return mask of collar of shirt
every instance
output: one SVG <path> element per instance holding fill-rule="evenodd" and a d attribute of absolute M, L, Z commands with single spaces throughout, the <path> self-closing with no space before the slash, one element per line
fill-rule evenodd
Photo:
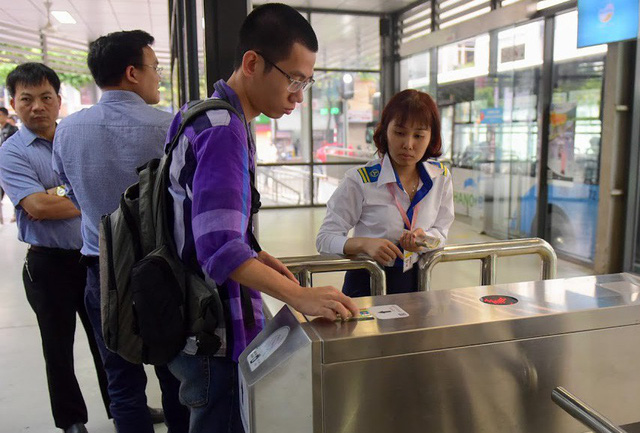
<path fill-rule="evenodd" d="M 40 140 L 45 143 L 52 144 L 49 141 L 37 135 L 32 131 L 25 126 L 22 126 L 19 130 L 15 135 L 20 139 L 25 146 L 29 146 L 33 144 L 36 140 Z"/>
<path fill-rule="evenodd" d="M 385 154 L 382 160 L 382 165 L 377 184 L 378 187 L 384 186 L 389 183 L 397 183 L 402 190 L 402 185 L 398 176 L 394 169 L 389 156 Z M 425 167 L 425 162 L 418 163 L 419 174 L 423 185 L 429 185 L 429 189 L 433 182 L 431 177 Z"/>
<path fill-rule="evenodd" d="M 410 221 L 413 217 L 414 211 L 416 206 L 430 191 L 433 185 L 433 181 L 426 168 L 425 167 L 426 162 L 420 162 L 418 166 L 419 173 L 422 185 L 410 202 L 408 209 L 406 211 Z M 385 154 L 382 161 L 382 165 L 380 175 L 378 179 L 377 186 L 380 187 L 385 186 L 390 183 L 397 183 L 399 190 L 404 190 L 398 176 L 393 167 L 389 155 Z"/>
<path fill-rule="evenodd" d="M 249 123 L 246 119 L 240 100 L 238 96 L 232 88 L 222 79 L 221 79 L 216 82 L 214 86 L 216 89 L 211 97 L 216 97 L 220 98 L 225 99 L 244 117 L 245 122 Z"/>
<path fill-rule="evenodd" d="M 123 90 L 106 90 L 103 94 L 99 102 L 100 104 L 107 103 L 119 103 L 128 101 L 145 105 L 147 105 L 143 98 L 136 93 L 131 91 Z"/>
<path fill-rule="evenodd" d="M 250 120 L 247 120 L 238 96 L 232 88 L 227 84 L 225 80 L 221 79 L 214 84 L 215 91 L 211 96 L 227 100 L 242 116 L 246 126 L 248 138 L 251 146 L 250 162 L 253 167 L 254 164 L 255 143 L 253 136 L 248 129 L 249 127 Z"/>
<path fill-rule="evenodd" d="M 382 165 L 380 170 L 380 174 L 378 178 L 377 186 L 379 187 L 384 186 L 386 189 L 386 184 L 393 183 L 397 182 L 397 177 L 389 156 L 385 154 L 382 160 Z"/>

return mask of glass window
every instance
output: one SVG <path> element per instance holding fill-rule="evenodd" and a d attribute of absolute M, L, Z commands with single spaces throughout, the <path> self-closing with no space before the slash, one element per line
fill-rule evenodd
<path fill-rule="evenodd" d="M 541 65 L 543 62 L 543 43 L 544 21 L 538 21 L 532 23 L 505 30 L 498 33 L 498 72 L 518 69 Z"/>
<path fill-rule="evenodd" d="M 374 16 L 342 15 L 311 12 L 307 15 L 318 37 L 319 49 L 316 59 L 314 78 L 316 82 L 305 95 L 304 102 L 298 105 L 292 114 L 278 119 L 271 119 L 261 115 L 253 123 L 255 129 L 258 166 L 258 188 L 262 193 L 262 201 L 265 206 L 301 206 L 326 202 L 333 192 L 349 167 L 374 158 L 375 148 L 372 142 L 373 131 L 380 115 L 380 50 L 379 17 Z"/>
<path fill-rule="evenodd" d="M 440 160 L 444 160 L 451 161 L 452 157 L 452 149 L 453 127 L 453 117 L 454 109 L 453 105 L 447 105 L 449 106 L 440 107 L 441 123 L 442 157 L 441 155 Z"/>
<path fill-rule="evenodd" d="M 402 60 L 400 65 L 401 83 L 401 89 L 414 89 L 429 92 L 430 78 L 430 52 L 419 53 Z"/>
<path fill-rule="evenodd" d="M 438 83 L 443 83 L 487 75 L 489 66 L 489 35 L 482 35 L 475 38 L 469 39 L 452 44 L 444 46 L 438 49 Z"/>
<path fill-rule="evenodd" d="M 316 63 L 316 68 L 376 69 L 380 68 L 380 50 L 379 19 L 375 17 L 313 13 L 311 17 L 311 23 L 317 35 L 319 46 Z"/>
<path fill-rule="evenodd" d="M 548 165 L 550 173 L 548 192 L 549 211 L 547 231 L 550 243 L 560 252 L 584 261 L 592 261 L 595 253 L 595 239 L 597 224 L 599 193 L 599 169 L 601 130 L 601 115 L 600 111 L 604 65 L 604 58 L 591 57 L 587 59 L 577 59 L 556 64 L 554 68 L 554 89 L 550 115 L 549 154 Z"/>
<path fill-rule="evenodd" d="M 462 102 L 455 105 L 455 123 L 471 123 L 471 102 Z"/>
<path fill-rule="evenodd" d="M 318 204 L 326 204 L 326 203 L 334 192 L 344 177 L 345 173 L 357 165 L 318 165 L 314 167 L 314 202 Z"/>
<path fill-rule="evenodd" d="M 490 76 L 489 74 L 438 86 L 439 103 L 447 105 L 440 110 L 443 114 L 443 131 L 449 132 L 448 119 L 453 118 L 452 141 L 454 200 L 456 216 L 468 221 L 473 228 L 500 239 L 518 236 L 531 236 L 531 228 L 536 206 L 535 191 L 536 182 L 535 171 L 537 156 L 537 90 L 542 62 L 543 28 L 539 21 L 522 26 L 503 30 L 497 33 L 497 51 L 498 73 Z"/>
<path fill-rule="evenodd" d="M 380 108 L 379 73 L 321 72 L 316 74 L 316 81 L 312 91 L 313 141 L 313 158 L 315 162 L 335 162 L 366 161 L 371 160 L 376 149 L 372 141 L 371 129 L 378 119 Z"/>
<path fill-rule="evenodd" d="M 177 113 L 180 108 L 179 97 L 180 93 L 179 78 L 179 63 L 176 58 L 174 58 L 175 62 L 173 67 L 171 70 L 171 79 L 169 83 L 169 87 L 171 90 L 171 104 L 173 111 Z M 161 91 L 161 95 L 163 94 Z"/>
<path fill-rule="evenodd" d="M 577 36 L 578 18 L 577 11 L 573 11 L 568 13 L 556 16 L 555 20 L 554 41 L 554 61 L 562 61 L 606 53 L 607 51 L 607 44 L 581 48 L 577 48 Z"/>
<path fill-rule="evenodd" d="M 308 92 L 305 96 L 305 102 L 297 105 L 295 110 L 289 115 L 285 115 L 278 119 L 271 119 L 262 114 L 253 121 L 255 128 L 257 158 L 259 163 L 290 162 L 309 162 L 309 152 L 308 141 L 303 133 L 303 124 L 304 108 L 309 95 Z"/>
<path fill-rule="evenodd" d="M 310 205 L 310 190 L 309 175 L 310 171 L 308 166 L 288 166 L 258 166 L 256 176 L 256 187 L 261 195 L 261 201 L 263 206 L 277 206 Z"/>

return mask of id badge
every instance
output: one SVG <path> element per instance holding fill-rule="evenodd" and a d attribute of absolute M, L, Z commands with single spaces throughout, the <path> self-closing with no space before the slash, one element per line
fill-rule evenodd
<path fill-rule="evenodd" d="M 413 256 L 418 253 L 416 253 L 409 251 L 404 251 L 403 260 L 403 272 L 406 272 L 412 269 L 414 264 L 413 260 Z"/>

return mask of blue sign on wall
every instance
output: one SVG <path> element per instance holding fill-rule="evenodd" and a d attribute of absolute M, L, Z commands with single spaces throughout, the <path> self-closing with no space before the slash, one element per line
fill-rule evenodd
<path fill-rule="evenodd" d="M 578 47 L 583 47 L 638 38 L 639 6 L 638 0 L 578 0 Z"/>
<path fill-rule="evenodd" d="M 503 124 L 503 108 L 488 108 L 486 109 L 482 109 L 480 115 L 480 124 Z"/>

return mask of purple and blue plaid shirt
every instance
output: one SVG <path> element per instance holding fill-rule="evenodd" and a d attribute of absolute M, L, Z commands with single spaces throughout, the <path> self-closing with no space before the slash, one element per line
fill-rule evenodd
<path fill-rule="evenodd" d="M 174 151 L 170 171 L 170 192 L 172 199 L 174 235 L 178 253 L 187 264 L 195 255 L 206 275 L 216 282 L 225 310 L 224 331 L 218 334 L 223 338 L 223 344 L 217 355 L 230 357 L 235 361 L 250 342 L 265 327 L 260 293 L 252 289 L 248 290 L 255 322 L 246 320 L 242 306 L 240 285 L 229 278 L 230 274 L 246 261 L 257 256 L 250 243 L 251 188 L 250 171 L 255 165 L 255 147 L 252 136 L 248 136 L 244 121 L 226 110 L 212 110 L 200 115 L 187 126 Z M 227 100 L 240 113 L 244 113 L 236 93 L 221 79 L 215 86 L 224 90 Z M 169 130 L 167 142 L 171 142 L 178 130 L 182 119 L 181 112 L 174 119 Z M 212 97 L 223 97 L 217 90 Z"/>

